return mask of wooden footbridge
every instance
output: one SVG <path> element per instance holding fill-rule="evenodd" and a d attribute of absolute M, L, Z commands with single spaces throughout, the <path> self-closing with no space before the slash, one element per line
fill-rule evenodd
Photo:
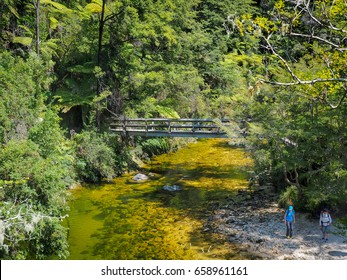
<path fill-rule="evenodd" d="M 220 120 L 206 119 L 175 119 L 153 118 L 140 118 L 128 119 L 124 118 L 122 119 L 115 119 L 110 125 L 109 131 L 115 133 L 125 136 L 163 137 L 184 137 L 207 138 L 230 138 L 225 130 L 230 126 L 230 121 L 225 119 Z"/>

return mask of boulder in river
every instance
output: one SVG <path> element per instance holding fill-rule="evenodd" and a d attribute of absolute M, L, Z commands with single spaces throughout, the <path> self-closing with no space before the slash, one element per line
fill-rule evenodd
<path fill-rule="evenodd" d="M 144 174 L 139 173 L 135 175 L 132 179 L 135 181 L 143 181 L 149 179 L 149 178 L 148 176 Z"/>
<path fill-rule="evenodd" d="M 168 191 L 174 192 L 175 191 L 179 191 L 183 189 L 181 186 L 175 185 L 169 186 L 171 185 L 165 185 L 164 187 L 163 185 L 163 190 Z"/>

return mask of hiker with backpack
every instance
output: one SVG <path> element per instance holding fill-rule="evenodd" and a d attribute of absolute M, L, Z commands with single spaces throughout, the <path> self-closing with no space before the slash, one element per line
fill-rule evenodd
<path fill-rule="evenodd" d="M 330 230 L 330 226 L 332 222 L 332 219 L 328 210 L 329 209 L 324 208 L 320 215 L 320 218 L 319 223 L 323 236 L 322 235 L 322 240 L 325 240 L 327 243 Z"/>
<path fill-rule="evenodd" d="M 286 227 L 286 236 L 288 239 L 292 238 L 293 232 L 293 226 L 295 222 L 295 212 L 292 205 L 290 205 L 286 211 L 284 216 L 284 220 Z"/>

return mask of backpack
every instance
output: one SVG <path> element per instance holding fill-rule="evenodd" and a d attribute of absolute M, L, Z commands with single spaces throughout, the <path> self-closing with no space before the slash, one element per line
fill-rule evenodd
<path fill-rule="evenodd" d="M 321 222 L 323 226 L 327 226 L 329 224 L 330 220 L 330 214 L 328 213 L 324 213 L 324 211 L 321 215 Z"/>

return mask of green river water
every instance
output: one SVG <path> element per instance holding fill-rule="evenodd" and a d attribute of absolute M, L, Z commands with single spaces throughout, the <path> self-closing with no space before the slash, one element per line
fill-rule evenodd
<path fill-rule="evenodd" d="M 204 226 L 216 205 L 223 205 L 228 198 L 235 196 L 238 190 L 247 187 L 247 172 L 251 167 L 251 161 L 246 155 L 243 149 L 229 147 L 227 140 L 210 139 L 191 144 L 177 152 L 163 155 L 156 157 L 144 167 L 143 173 L 152 175 L 149 180 L 139 183 L 133 182 L 132 178 L 136 173 L 127 174 L 115 179 L 112 183 L 89 186 L 71 190 L 70 213 L 67 221 L 69 229 L 70 259 L 102 259 L 106 260 L 117 259 L 129 260 L 176 259 L 249 259 L 253 257 L 247 253 L 238 249 L 237 245 L 227 242 L 226 238 L 215 233 Z M 163 185 L 179 185 L 184 189 L 176 192 L 169 192 L 162 189 Z"/>

